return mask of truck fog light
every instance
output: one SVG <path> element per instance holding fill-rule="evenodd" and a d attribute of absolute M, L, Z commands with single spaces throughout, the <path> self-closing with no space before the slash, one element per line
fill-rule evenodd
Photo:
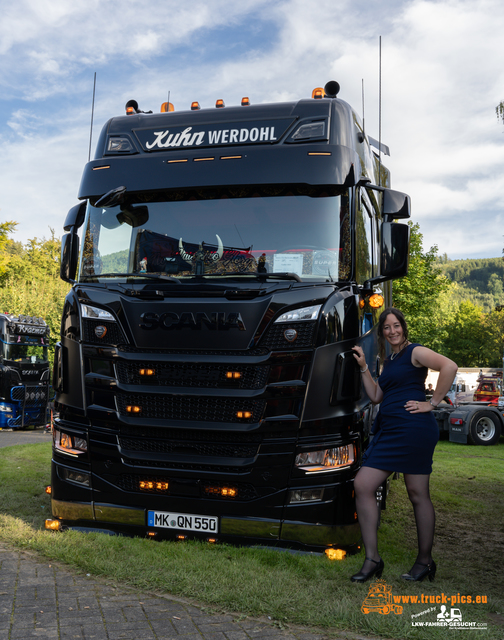
<path fill-rule="evenodd" d="M 353 444 L 299 453 L 296 457 L 295 464 L 299 469 L 303 470 L 307 473 L 318 473 L 331 471 L 347 467 L 354 463 L 355 459 L 355 450 Z"/>
<path fill-rule="evenodd" d="M 63 480 L 65 480 L 88 487 L 90 486 L 90 475 L 87 473 L 75 470 L 63 468 L 60 471 L 60 475 Z"/>
<path fill-rule="evenodd" d="M 289 492 L 288 503 L 290 504 L 302 502 L 311 502 L 322 501 L 323 497 L 324 489 L 322 488 L 320 489 L 310 489 L 294 490 Z"/>

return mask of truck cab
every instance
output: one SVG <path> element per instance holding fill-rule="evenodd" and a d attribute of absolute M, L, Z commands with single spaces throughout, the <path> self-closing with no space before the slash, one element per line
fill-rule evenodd
<path fill-rule="evenodd" d="M 397 221 L 410 217 L 409 197 L 390 188 L 388 171 L 380 161 L 386 147 L 368 136 L 356 112 L 337 96 L 339 87 L 334 81 L 309 98 L 287 103 L 232 106 L 174 111 L 165 104 L 161 113 L 142 113 L 134 100 L 126 105 L 127 115 L 111 118 L 103 128 L 94 158 L 85 166 L 79 193 L 82 202 L 70 210 L 64 225 L 61 276 L 73 286 L 65 301 L 54 371 L 57 410 L 52 467 L 52 512 L 56 524 L 172 539 L 194 537 L 238 543 L 257 543 L 320 549 L 326 547 L 357 549 L 360 536 L 352 484 L 369 437 L 373 408 L 362 387 L 351 346 L 362 344 L 374 376 L 379 368 L 376 327 L 379 314 L 390 301 L 391 280 L 408 272 L 409 226 Z"/>
<path fill-rule="evenodd" d="M 48 360 L 49 328 L 42 318 L 0 312 L 0 428 L 25 428 L 29 426 L 45 426 L 47 419 L 47 410 L 49 398 L 50 369 Z"/>

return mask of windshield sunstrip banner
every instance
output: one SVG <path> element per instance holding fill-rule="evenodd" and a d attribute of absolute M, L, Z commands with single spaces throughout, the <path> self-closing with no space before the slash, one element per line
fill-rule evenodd
<path fill-rule="evenodd" d="M 194 126 L 179 126 L 164 128 L 136 129 L 134 133 L 144 150 L 149 152 L 185 148 L 211 147 L 252 144 L 276 143 L 282 136 L 295 119 L 292 118 L 226 123 L 221 125 L 216 123 Z"/>

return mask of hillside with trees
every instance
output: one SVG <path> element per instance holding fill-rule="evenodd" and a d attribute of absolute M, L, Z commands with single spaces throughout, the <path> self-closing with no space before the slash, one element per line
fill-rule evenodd
<path fill-rule="evenodd" d="M 445 276 L 456 285 L 452 291 L 453 300 L 458 303 L 469 301 L 483 309 L 487 313 L 504 304 L 504 260 L 500 258 L 455 260 L 450 260 L 445 257 L 435 263 Z"/>

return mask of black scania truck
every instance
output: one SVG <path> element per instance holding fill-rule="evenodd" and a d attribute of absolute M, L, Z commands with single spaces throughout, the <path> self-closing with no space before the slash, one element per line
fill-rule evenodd
<path fill-rule="evenodd" d="M 110 119 L 101 132 L 95 158 L 86 165 L 79 192 L 81 203 L 68 212 L 62 246 L 61 278 L 74 284 L 65 302 L 54 373 L 58 418 L 55 423 L 52 468 L 52 527 L 80 527 L 172 539 L 199 538 L 243 544 L 257 543 L 309 549 L 355 548 L 360 538 L 352 484 L 367 442 L 372 410 L 350 347 L 362 343 L 373 373 L 378 366 L 375 325 L 386 300 L 390 302 L 390 281 L 407 273 L 409 227 L 394 220 L 410 217 L 409 197 L 389 188 L 389 175 L 380 160 L 387 147 L 368 137 L 355 111 L 337 96 L 339 85 L 332 81 L 307 99 L 289 103 L 251 105 L 246 97 L 240 106 L 200 109 L 198 103 L 179 113 L 165 102 L 159 114 L 143 113 L 134 100 L 125 105 L 127 115 Z"/>

